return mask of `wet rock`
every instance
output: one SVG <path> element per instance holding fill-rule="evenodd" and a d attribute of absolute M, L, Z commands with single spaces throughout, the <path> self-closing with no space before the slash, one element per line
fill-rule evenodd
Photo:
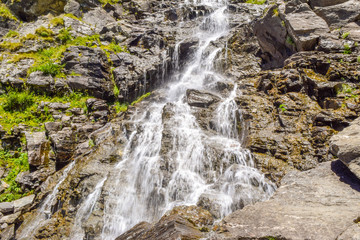
<path fill-rule="evenodd" d="M 74 150 L 76 141 L 76 137 L 73 131 L 69 128 L 63 128 L 62 130 L 57 132 L 50 135 L 50 139 L 54 147 L 54 149 L 56 157 L 56 161 L 58 165 L 63 165 L 69 162 Z"/>
<path fill-rule="evenodd" d="M 30 195 L 25 197 L 24 197 L 14 201 L 14 212 L 16 213 L 21 211 L 31 206 L 35 198 L 35 195 Z"/>
<path fill-rule="evenodd" d="M 336 155 L 339 159 L 345 163 L 354 174 L 360 178 L 360 151 L 359 147 L 360 141 L 360 119 L 357 119 L 348 127 L 336 135 L 333 136 L 330 141 L 330 146 L 332 153 Z"/>
<path fill-rule="evenodd" d="M 187 101 L 190 106 L 192 106 L 204 108 L 211 106 L 210 105 L 219 101 L 219 97 L 216 96 L 216 95 L 202 91 L 190 89 L 186 91 L 186 93 Z"/>
<path fill-rule="evenodd" d="M 0 203 L 0 211 L 1 213 L 7 215 L 5 214 L 10 214 L 14 212 L 14 203 L 12 202 L 4 202 Z"/>
<path fill-rule="evenodd" d="M 87 108 L 89 112 L 100 111 L 104 111 L 109 109 L 109 108 L 106 101 L 99 99 L 89 98 L 86 102 Z"/>
<path fill-rule="evenodd" d="M 56 171 L 52 163 L 49 167 L 41 168 L 40 169 L 30 173 L 29 171 L 19 173 L 17 177 L 16 176 L 16 181 L 21 187 L 24 191 L 28 191 L 36 189 L 52 174 Z"/>
<path fill-rule="evenodd" d="M 26 141 L 28 154 L 28 161 L 30 166 L 35 168 L 48 164 L 49 160 L 50 143 L 49 142 L 46 138 L 45 132 L 25 132 Z"/>
<path fill-rule="evenodd" d="M 353 221 L 359 217 L 358 206 L 360 183 L 340 161 L 323 163 L 314 169 L 304 172 L 292 172 L 288 174 L 283 178 L 281 186 L 270 200 L 250 206 L 247 206 L 242 210 L 237 211 L 224 218 L 220 227 L 224 233 L 221 233 L 213 239 L 236 239 L 273 237 L 287 239 L 317 239 L 320 235 L 322 239 L 336 239 L 344 231 L 353 224 Z"/>
<path fill-rule="evenodd" d="M 175 208 L 164 215 L 158 222 L 151 226 L 149 223 L 141 223 L 137 225 L 117 238 L 115 240 L 130 239 L 156 239 L 160 240 L 164 239 L 198 239 L 204 237 L 205 233 L 209 231 L 212 224 L 213 224 L 214 220 L 209 212 L 198 207 L 194 206 L 181 206 Z"/>

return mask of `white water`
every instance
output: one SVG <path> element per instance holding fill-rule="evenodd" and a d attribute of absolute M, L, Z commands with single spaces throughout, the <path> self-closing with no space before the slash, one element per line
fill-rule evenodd
<path fill-rule="evenodd" d="M 211 43 L 226 35 L 228 31 L 228 22 L 226 14 L 226 2 L 213 0 L 196 0 L 197 4 L 209 5 L 214 9 L 213 13 L 204 19 L 195 32 L 194 36 L 199 38 L 199 45 L 193 59 L 188 63 L 183 72 L 179 72 L 166 90 L 168 94 L 166 102 L 150 104 L 146 112 L 134 116 L 135 131 L 131 134 L 121 162 L 117 165 L 109 195 L 105 198 L 104 225 L 101 238 L 107 240 L 111 240 L 141 221 L 147 221 L 151 222 L 158 219 L 168 210 L 178 205 L 193 205 L 201 201 L 208 201 L 216 208 L 215 213 L 218 217 L 222 217 L 237 209 L 255 201 L 267 199 L 273 193 L 273 186 L 266 182 L 263 175 L 254 167 L 254 163 L 249 151 L 242 148 L 242 137 L 238 132 L 238 126 L 241 122 L 241 113 L 238 109 L 234 99 L 240 93 L 235 85 L 232 92 L 226 97 L 222 98 L 214 116 L 215 132 L 203 131 L 193 113 L 192 108 L 186 103 L 186 89 L 197 89 L 201 90 L 219 80 L 230 82 L 215 70 L 215 61 L 222 49 L 211 47 Z M 175 48 L 173 67 L 179 69 L 178 43 Z M 185 1 L 186 4 L 194 2 Z"/>
<path fill-rule="evenodd" d="M 45 220 L 50 218 L 52 214 L 52 208 L 56 201 L 56 199 L 59 188 L 64 181 L 67 177 L 70 171 L 75 165 L 75 161 L 72 161 L 64 170 L 62 174 L 52 192 L 45 199 L 41 204 L 41 206 L 37 211 L 35 215 L 30 219 L 28 217 L 28 221 L 23 223 L 24 226 L 26 226 L 21 232 L 17 234 L 17 238 L 20 239 L 31 239 L 31 238 L 35 232 L 36 233 L 38 229 L 44 225 Z"/>

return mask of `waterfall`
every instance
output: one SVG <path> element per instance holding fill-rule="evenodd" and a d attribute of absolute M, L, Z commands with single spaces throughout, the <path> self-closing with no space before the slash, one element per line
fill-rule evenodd
<path fill-rule="evenodd" d="M 25 228 L 21 230 L 17 237 L 19 239 L 30 239 L 36 231 L 36 230 L 45 225 L 44 224 L 45 220 L 50 218 L 52 214 L 52 208 L 56 201 L 56 199 L 59 188 L 75 165 L 75 161 L 72 161 L 64 170 L 56 185 L 53 190 L 44 200 L 41 204 L 41 206 L 37 211 L 32 218 L 28 218 L 26 222 L 23 223 L 23 226 L 25 226 Z"/>
<path fill-rule="evenodd" d="M 215 61 L 223 49 L 212 46 L 212 43 L 227 35 L 228 31 L 228 21 L 226 13 L 227 6 L 225 1 L 219 0 L 198 0 L 194 2 L 186 0 L 184 4 L 196 4 L 207 5 L 213 8 L 213 12 L 203 20 L 195 31 L 194 36 L 199 39 L 199 44 L 193 58 L 185 65 L 184 70 L 179 71 L 179 48 L 181 41 L 176 44 L 173 57 L 173 65 L 177 72 L 166 88 L 167 95 L 165 101 L 150 103 L 145 112 L 139 112 L 134 115 L 132 121 L 135 130 L 131 132 L 122 159 L 117 165 L 113 172 L 111 188 L 104 198 L 104 223 L 101 238 L 107 240 L 112 240 L 136 224 L 142 221 L 154 221 L 158 219 L 167 211 L 178 205 L 191 205 L 209 202 L 216 209 L 213 214 L 220 218 L 241 207 L 259 200 L 265 200 L 272 194 L 274 189 L 273 185 L 266 182 L 264 176 L 255 167 L 250 151 L 242 147 L 242 137 L 238 132 L 238 126 L 242 124 L 240 112 L 235 101 L 236 95 L 240 94 L 235 83 L 231 93 L 226 97 L 219 96 L 220 102 L 215 112 L 214 121 L 214 132 L 203 130 L 195 117 L 192 107 L 186 103 L 186 89 L 208 90 L 215 81 L 231 81 L 216 71 Z"/>

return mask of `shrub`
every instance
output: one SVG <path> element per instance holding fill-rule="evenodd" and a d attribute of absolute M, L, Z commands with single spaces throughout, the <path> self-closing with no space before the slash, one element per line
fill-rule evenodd
<path fill-rule="evenodd" d="M 4 19 L 9 19 L 13 20 L 18 21 L 16 17 L 12 14 L 5 4 L 1 3 L 3 4 L 0 4 L 0 17 L 2 17 Z"/>
<path fill-rule="evenodd" d="M 3 105 L 3 109 L 10 112 L 17 111 L 24 111 L 28 108 L 32 106 L 34 103 L 34 97 L 31 93 L 27 92 L 20 92 L 12 91 L 7 94 L 4 100 Z"/>
<path fill-rule="evenodd" d="M 294 46 L 295 44 L 295 43 L 291 36 L 288 35 L 286 39 L 286 42 L 289 44 Z"/>

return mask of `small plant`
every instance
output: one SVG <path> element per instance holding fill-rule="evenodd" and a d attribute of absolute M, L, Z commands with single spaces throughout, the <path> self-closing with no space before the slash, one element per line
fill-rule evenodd
<path fill-rule="evenodd" d="M 357 59 L 357 63 L 360 63 L 360 56 L 358 56 Z"/>
<path fill-rule="evenodd" d="M 20 92 L 12 91 L 7 94 L 2 105 L 3 105 L 3 109 L 6 111 L 12 112 L 17 111 L 24 111 L 28 108 L 32 106 L 34 103 L 34 97 L 31 93 L 27 92 Z"/>
<path fill-rule="evenodd" d="M 39 27 L 38 29 L 36 29 L 35 33 L 39 36 L 44 38 L 48 38 L 49 37 L 54 36 L 54 32 L 50 29 L 46 28 L 43 26 Z"/>
<path fill-rule="evenodd" d="M 90 138 L 88 143 L 90 148 L 93 148 L 95 145 L 94 141 L 91 139 Z"/>
<path fill-rule="evenodd" d="M 124 112 L 127 111 L 128 107 L 128 104 L 124 103 L 120 104 L 119 102 L 116 102 L 114 106 L 116 113 Z"/>
<path fill-rule="evenodd" d="M 21 41 L 32 40 L 38 39 L 36 38 L 38 37 L 34 34 L 30 33 L 26 35 L 21 38 Z"/>
<path fill-rule="evenodd" d="M 286 38 L 286 42 L 289 44 L 294 46 L 295 44 L 295 43 L 291 36 L 288 35 Z"/>
<path fill-rule="evenodd" d="M 279 104 L 279 109 L 283 112 L 287 111 L 286 106 L 285 104 L 281 104 L 280 106 Z"/>
<path fill-rule="evenodd" d="M 346 32 L 342 34 L 341 38 L 344 39 L 348 38 L 348 37 L 350 34 L 350 32 Z"/>
<path fill-rule="evenodd" d="M 115 4 L 119 2 L 121 0 L 99 0 L 101 4 L 102 3 L 104 5 L 108 3 L 111 4 Z"/>
<path fill-rule="evenodd" d="M 11 30 L 9 30 L 9 32 L 4 36 L 7 38 L 17 38 L 19 35 L 19 33 L 15 31 Z"/>
<path fill-rule="evenodd" d="M 273 10 L 273 15 L 278 17 L 279 15 L 279 10 L 280 9 L 276 8 L 274 9 Z"/>
<path fill-rule="evenodd" d="M 72 36 L 70 32 L 71 28 L 63 28 L 65 29 L 61 29 L 57 37 L 58 40 L 63 44 L 65 44 L 71 41 L 72 40 Z"/>
<path fill-rule="evenodd" d="M 113 92 L 116 98 L 117 97 L 118 97 L 120 91 L 119 90 L 119 89 L 115 83 L 114 85 Z"/>
<path fill-rule="evenodd" d="M 343 53 L 346 54 L 351 54 L 352 52 L 350 46 L 348 44 L 344 44 L 344 49 Z"/>
<path fill-rule="evenodd" d="M 60 26 L 64 26 L 64 22 L 63 18 L 57 17 L 54 18 L 50 20 L 50 24 L 54 26 L 55 27 Z"/>
<path fill-rule="evenodd" d="M 60 74 L 63 67 L 63 65 L 60 65 L 49 61 L 37 66 L 30 68 L 29 73 L 35 72 L 36 71 L 40 71 L 44 73 L 46 75 L 50 75 L 54 77 L 59 75 Z"/>

